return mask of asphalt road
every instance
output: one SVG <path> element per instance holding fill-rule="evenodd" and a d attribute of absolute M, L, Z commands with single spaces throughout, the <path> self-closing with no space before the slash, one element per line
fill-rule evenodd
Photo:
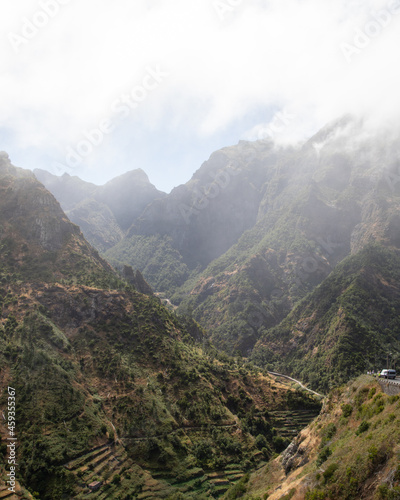
<path fill-rule="evenodd" d="M 270 373 L 272 375 L 285 378 L 294 382 L 298 384 L 304 389 L 314 394 L 315 395 L 322 397 L 326 397 L 325 396 L 314 391 L 305 386 L 303 383 L 289 376 L 277 373 L 278 372 L 274 372 L 268 371 L 268 373 Z M 400 384 L 400 379 L 399 382 Z"/>
<path fill-rule="evenodd" d="M 388 381 L 397 385 L 400 385 L 400 377 L 398 376 L 394 379 L 389 379 L 391 378 L 387 379 L 386 377 L 379 377 L 378 376 L 379 380 L 384 381 Z"/>

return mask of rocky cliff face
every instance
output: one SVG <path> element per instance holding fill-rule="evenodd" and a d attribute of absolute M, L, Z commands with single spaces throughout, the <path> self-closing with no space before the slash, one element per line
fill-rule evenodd
<path fill-rule="evenodd" d="M 0 159 L 0 223 L 2 227 L 1 242 L 4 251 L 3 256 L 3 265 L 6 269 L 29 274 L 45 279 L 54 272 L 68 280 L 71 273 L 71 266 L 81 266 L 81 272 L 85 271 L 86 278 L 90 276 L 115 275 L 112 269 L 85 240 L 78 226 L 71 223 L 54 197 L 36 178 L 31 172 L 12 166 L 7 155 L 3 154 Z M 40 271 L 37 265 L 40 261 Z"/>
<path fill-rule="evenodd" d="M 38 245 L 44 250 L 49 251 L 59 250 L 67 239 L 73 234 L 79 233 L 79 229 L 71 224 L 65 216 L 58 202 L 45 188 L 38 183 L 32 173 L 12 166 L 8 158 L 3 154 L 0 160 L 1 191 L 1 217 L 3 224 L 13 226 L 18 232 L 20 237 L 25 239 L 30 243 Z"/>
<path fill-rule="evenodd" d="M 167 236 L 171 238 L 173 247 L 177 250 L 189 268 L 204 267 L 231 247 L 247 229 L 253 227 L 256 222 L 264 185 L 273 172 L 269 167 L 273 165 L 276 155 L 271 144 L 258 145 L 258 157 L 248 143 L 243 142 L 236 147 L 224 149 L 215 153 L 205 162 L 188 183 L 173 190 L 168 196 L 149 205 L 130 229 L 127 238 L 138 235 L 150 236 L 155 235 Z"/>

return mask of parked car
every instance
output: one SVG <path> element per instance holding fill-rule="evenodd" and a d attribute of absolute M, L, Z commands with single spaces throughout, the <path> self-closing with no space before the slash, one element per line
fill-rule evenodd
<path fill-rule="evenodd" d="M 380 374 L 379 376 L 380 378 L 395 379 L 396 377 L 396 370 L 392 369 L 383 369 Z"/>

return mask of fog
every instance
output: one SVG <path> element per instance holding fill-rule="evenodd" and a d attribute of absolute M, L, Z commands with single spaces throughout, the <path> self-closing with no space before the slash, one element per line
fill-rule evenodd
<path fill-rule="evenodd" d="M 328 122 L 347 113 L 364 117 L 369 128 L 395 127 L 398 118 L 400 73 L 396 53 L 400 43 L 400 1 L 376 1 L 280 0 L 203 0 L 163 2 L 159 1 L 89 0 L 79 3 L 73 0 L 5 1 L 0 7 L 1 58 L 2 62 L 0 110 L 2 146 L 20 166 L 45 168 L 59 175 L 66 171 L 98 184 L 132 168 L 143 167 L 158 188 L 165 190 L 186 181 L 215 148 L 235 143 L 241 139 L 253 140 L 271 137 L 277 142 L 298 142 L 306 139 Z"/>

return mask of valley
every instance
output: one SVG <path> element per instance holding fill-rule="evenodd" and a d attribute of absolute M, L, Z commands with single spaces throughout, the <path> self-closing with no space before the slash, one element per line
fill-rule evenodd
<path fill-rule="evenodd" d="M 22 498 L 58 499 L 65 498 L 200 500 L 210 498 L 259 500 L 395 499 L 399 481 L 396 474 L 398 405 L 396 395 L 385 395 L 375 379 L 361 375 L 399 361 L 400 195 L 397 182 L 391 182 L 396 168 L 397 135 L 367 132 L 362 122 L 349 116 L 333 122 L 299 146 L 277 147 L 271 140 L 245 141 L 213 153 L 187 183 L 166 194 L 157 190 L 139 168 L 99 187 L 67 174 L 58 177 L 39 169 L 33 173 L 13 166 L 5 153 L 0 156 L 0 320 L 1 404 L 4 409 L 7 387 L 15 387 L 18 400 L 18 484 Z M 7 458 L 7 428 L 1 423 L 1 456 Z M 2 465 L 0 498 L 8 498 L 5 482 L 6 467 Z M 350 457 L 349 438 L 359 445 L 359 458 Z M 385 451 L 378 441 L 390 439 Z"/>

